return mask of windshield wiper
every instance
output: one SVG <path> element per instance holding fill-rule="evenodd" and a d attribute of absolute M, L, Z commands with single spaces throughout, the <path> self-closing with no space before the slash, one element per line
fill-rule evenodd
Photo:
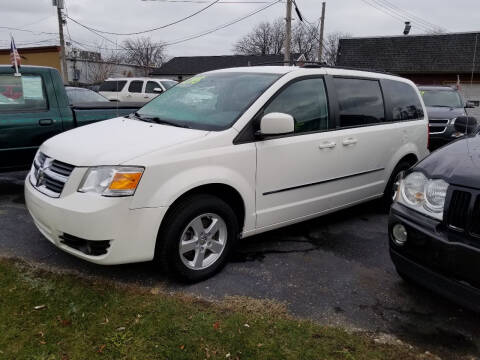
<path fill-rule="evenodd" d="M 145 117 L 141 115 L 138 112 L 134 112 L 133 115 L 138 119 L 142 121 L 148 122 L 152 122 L 157 124 L 161 124 L 178 127 L 185 128 L 190 128 L 189 126 L 183 123 L 179 123 L 162 119 L 158 117 Z"/>
<path fill-rule="evenodd" d="M 431 105 L 429 106 L 434 107 L 449 108 L 455 108 L 455 106 L 445 105 Z"/>

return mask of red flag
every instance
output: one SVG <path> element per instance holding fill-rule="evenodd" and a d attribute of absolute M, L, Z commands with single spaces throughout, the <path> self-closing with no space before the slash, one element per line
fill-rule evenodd
<path fill-rule="evenodd" d="M 11 41 L 10 58 L 11 64 L 16 68 L 18 68 L 21 64 L 21 58 L 16 47 L 13 37 L 11 37 Z"/>

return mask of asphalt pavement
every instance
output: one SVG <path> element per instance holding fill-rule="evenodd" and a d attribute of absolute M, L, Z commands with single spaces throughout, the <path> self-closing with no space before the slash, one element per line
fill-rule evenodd
<path fill-rule="evenodd" d="M 388 217 L 379 211 L 376 201 L 310 221 L 242 240 L 232 260 L 221 273 L 206 281 L 191 285 L 181 285 L 172 281 L 152 263 L 133 264 L 117 266 L 102 266 L 84 262 L 57 249 L 42 236 L 35 227 L 25 207 L 23 195 L 23 183 L 26 172 L 0 174 L 0 256 L 17 257 L 33 263 L 38 263 L 61 269 L 74 270 L 85 275 L 97 275 L 121 282 L 134 283 L 197 295 L 209 299 L 220 299 L 228 295 L 236 295 L 275 300 L 286 303 L 290 312 L 297 316 L 314 320 L 324 324 L 389 334 L 403 341 L 441 355 L 447 359 L 480 354 L 480 315 L 468 311 L 420 287 L 406 283 L 398 277 L 388 255 L 387 230 Z"/>

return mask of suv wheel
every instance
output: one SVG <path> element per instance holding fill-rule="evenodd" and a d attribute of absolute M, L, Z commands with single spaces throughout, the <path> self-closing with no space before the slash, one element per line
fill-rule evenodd
<path fill-rule="evenodd" d="M 235 213 L 229 205 L 217 197 L 205 194 L 189 197 L 174 206 L 162 226 L 157 239 L 157 258 L 165 270 L 183 281 L 192 282 L 199 281 L 210 277 L 222 269 L 225 265 L 238 237 L 239 231 L 238 221 Z"/>

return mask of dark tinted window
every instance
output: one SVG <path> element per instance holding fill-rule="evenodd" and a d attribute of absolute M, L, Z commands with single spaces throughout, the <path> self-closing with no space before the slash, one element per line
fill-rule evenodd
<path fill-rule="evenodd" d="M 340 127 L 346 127 L 359 126 L 384 122 L 385 120 L 385 114 L 382 94 L 378 80 L 351 79 L 349 78 L 334 78 L 335 86 L 339 105 L 340 115 Z"/>
<path fill-rule="evenodd" d="M 100 86 L 99 91 L 112 92 L 121 92 L 124 87 L 126 83 L 126 81 L 118 81 L 112 80 L 114 81 L 106 81 Z"/>
<path fill-rule="evenodd" d="M 47 100 L 45 95 L 42 77 L 37 75 L 31 75 L 23 74 L 20 78 L 13 75 L 0 75 L 0 112 L 5 111 L 31 111 L 47 109 Z"/>
<path fill-rule="evenodd" d="M 143 81 L 132 81 L 129 86 L 128 89 L 129 92 L 134 93 L 142 93 Z"/>
<path fill-rule="evenodd" d="M 293 83 L 284 89 L 265 109 L 264 114 L 275 112 L 279 112 L 289 114 L 293 116 L 295 121 L 295 133 L 299 133 L 306 132 L 324 130 L 328 129 L 328 110 L 326 93 L 323 79 L 319 78 L 301 80 Z"/>
<path fill-rule="evenodd" d="M 161 86 L 156 82 L 152 81 L 148 81 L 145 88 L 145 93 L 158 93 L 162 92 L 160 91 L 157 92 L 153 90 L 155 89 L 159 89 L 161 90 Z"/>
<path fill-rule="evenodd" d="M 385 95 L 389 100 L 391 107 L 389 110 L 394 121 L 404 120 L 419 119 L 423 118 L 423 109 L 419 97 L 413 87 L 408 84 L 402 82 L 390 80 L 384 80 L 382 84 Z"/>

